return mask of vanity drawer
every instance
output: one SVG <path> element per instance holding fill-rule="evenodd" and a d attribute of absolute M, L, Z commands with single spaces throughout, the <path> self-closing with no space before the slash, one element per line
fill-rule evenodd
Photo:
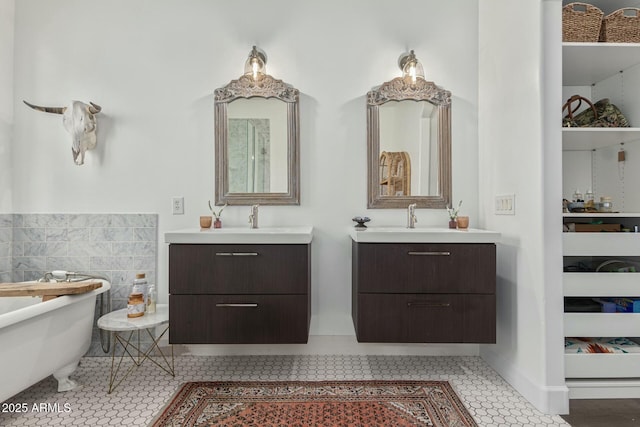
<path fill-rule="evenodd" d="M 359 342 L 433 343 L 495 343 L 495 295 L 425 294 L 358 294 L 354 315 L 356 334 Z"/>
<path fill-rule="evenodd" d="M 223 245 L 171 244 L 169 248 L 169 294 L 303 294 L 309 292 L 310 282 L 310 245 L 305 244 L 249 245 L 227 244 Z"/>
<path fill-rule="evenodd" d="M 354 282 L 358 292 L 373 293 L 470 293 L 489 294 L 495 292 L 496 263 L 495 256 L 495 244 L 436 244 L 414 243 L 353 243 L 353 254 Z"/>
<path fill-rule="evenodd" d="M 169 312 L 170 318 L 169 339 L 172 344 L 224 344 L 307 343 L 310 320 L 308 295 L 170 295 Z"/>

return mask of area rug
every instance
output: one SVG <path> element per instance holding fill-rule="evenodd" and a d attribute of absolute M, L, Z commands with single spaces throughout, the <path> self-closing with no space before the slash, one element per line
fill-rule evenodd
<path fill-rule="evenodd" d="M 473 419 L 447 381 L 332 381 L 310 382 L 294 381 L 290 382 L 190 382 L 183 384 L 171 400 L 152 423 L 152 427 L 181 426 L 365 426 L 392 426 L 396 427 L 409 426 L 477 426 Z"/>

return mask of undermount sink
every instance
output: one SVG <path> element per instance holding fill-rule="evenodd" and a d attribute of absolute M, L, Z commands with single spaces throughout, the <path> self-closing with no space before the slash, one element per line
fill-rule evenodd
<path fill-rule="evenodd" d="M 409 228 L 397 226 L 390 226 L 388 227 L 369 227 L 360 230 L 353 228 L 350 229 L 350 235 L 353 241 L 361 243 L 497 243 L 500 239 L 500 233 L 486 230 L 469 228 L 465 230 L 444 228 Z"/>
<path fill-rule="evenodd" d="M 237 227 L 202 229 L 198 228 L 178 230 L 165 233 L 165 243 L 186 244 L 307 244 L 311 242 L 313 235 L 313 226 L 296 226 L 294 227 L 266 227 L 254 229 L 247 227 Z"/>

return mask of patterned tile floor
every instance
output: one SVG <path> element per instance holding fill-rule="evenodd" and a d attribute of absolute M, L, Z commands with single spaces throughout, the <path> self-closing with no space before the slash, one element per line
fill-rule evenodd
<path fill-rule="evenodd" d="M 56 393 L 57 383 L 51 376 L 3 403 L 0 415 L 0 426 L 95 426 L 110 425 L 123 426 L 148 425 L 155 415 L 169 400 L 178 387 L 185 381 L 210 380 L 364 380 L 378 379 L 391 380 L 448 380 L 456 391 L 480 426 L 533 426 L 568 425 L 558 416 L 547 416 L 539 412 L 514 390 L 494 371 L 478 357 L 392 356 L 348 356 L 342 355 L 322 356 L 184 356 L 175 357 L 176 377 L 172 377 L 147 361 L 137 369 L 111 394 L 107 394 L 111 357 L 85 357 L 72 378 L 84 385 L 81 389 L 63 393 Z M 23 413 L 12 411 L 10 404 L 24 404 L 29 409 Z"/>

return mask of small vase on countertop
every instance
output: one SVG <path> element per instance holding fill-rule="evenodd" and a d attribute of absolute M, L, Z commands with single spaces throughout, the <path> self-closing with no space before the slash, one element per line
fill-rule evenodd
<path fill-rule="evenodd" d="M 220 208 L 220 210 L 216 212 L 213 208 L 210 200 L 208 203 L 209 208 L 213 215 L 215 219 L 213 223 L 213 228 L 215 229 L 219 229 L 222 227 L 221 216 L 223 210 L 227 207 L 227 203 L 225 203 L 225 205 Z"/>
<path fill-rule="evenodd" d="M 458 227 L 457 220 L 459 211 L 462 204 L 462 200 L 460 200 L 457 207 L 454 209 L 451 207 L 447 206 L 446 209 L 449 216 L 449 228 L 452 229 L 457 229 Z"/>

